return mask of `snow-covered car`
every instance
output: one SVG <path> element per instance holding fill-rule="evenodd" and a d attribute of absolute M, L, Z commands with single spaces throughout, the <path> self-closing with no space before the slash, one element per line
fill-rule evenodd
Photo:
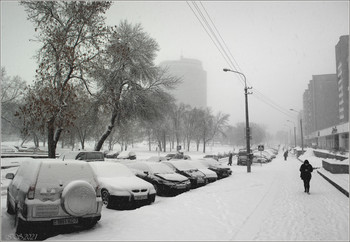
<path fill-rule="evenodd" d="M 202 172 L 206 176 L 209 183 L 212 182 L 216 181 L 218 178 L 218 177 L 217 173 L 209 169 L 203 164 L 197 160 L 190 160 L 189 163 L 195 168 Z"/>
<path fill-rule="evenodd" d="M 167 159 L 168 160 L 172 159 L 176 154 L 177 153 L 170 153 L 165 156 Z"/>
<path fill-rule="evenodd" d="M 106 161 L 104 162 L 89 162 L 89 163 L 95 172 L 101 188 L 101 194 L 103 202 L 107 208 L 128 209 L 138 207 L 145 205 L 149 205 L 155 201 L 156 191 L 152 184 L 138 177 L 126 166 L 116 162 L 112 162 Z"/>
<path fill-rule="evenodd" d="M 106 152 L 105 155 L 106 158 L 117 158 L 120 153 L 120 151 L 114 151 L 113 150 Z"/>
<path fill-rule="evenodd" d="M 136 159 L 136 155 L 135 152 L 131 151 L 122 151 L 122 153 L 121 151 L 117 157 L 119 159 L 127 159 L 134 160 Z"/>
<path fill-rule="evenodd" d="M 206 185 L 208 182 L 208 180 L 204 173 L 195 168 L 186 160 L 170 160 L 168 161 L 163 161 L 162 163 L 166 164 L 170 167 L 176 172 L 189 178 L 191 183 L 191 189 Z"/>
<path fill-rule="evenodd" d="M 220 163 L 213 159 L 204 159 L 198 161 L 200 162 L 204 165 L 209 169 L 217 173 L 218 179 L 221 179 L 229 176 L 232 174 L 232 170 L 227 165 Z"/>
<path fill-rule="evenodd" d="M 218 161 L 219 159 L 218 155 L 214 155 L 212 154 L 210 155 L 206 155 L 202 158 L 206 159 L 210 159 L 210 158 L 215 160 Z"/>
<path fill-rule="evenodd" d="M 268 162 L 272 161 L 273 157 L 274 158 L 269 152 L 265 151 L 260 151 L 256 150 L 254 151 L 253 152 L 253 157 L 261 158 L 265 158 L 267 161 Z"/>
<path fill-rule="evenodd" d="M 67 159 L 80 160 L 89 161 L 87 162 L 96 161 L 104 161 L 104 156 L 103 152 L 97 151 L 71 151 L 63 153 L 59 157 L 59 159 L 63 160 L 63 161 Z"/>
<path fill-rule="evenodd" d="M 132 169 L 137 176 L 153 184 L 157 192 L 157 195 L 176 195 L 183 192 L 187 191 L 191 189 L 191 185 L 190 180 L 186 177 L 177 173 L 167 165 L 160 162 L 156 162 L 147 161 L 143 162 L 128 163 L 128 167 Z"/>
<path fill-rule="evenodd" d="M 102 202 L 100 189 L 95 174 L 87 162 L 74 160 L 64 162 L 53 159 L 33 159 L 21 162 L 16 174 L 10 173 L 5 174 L 7 179 L 12 179 L 7 189 L 7 213 L 15 215 L 16 234 L 23 235 L 42 232 L 52 226 L 54 227 L 64 225 L 80 225 L 86 227 L 93 227 L 101 217 Z"/>
<path fill-rule="evenodd" d="M 153 156 L 149 157 L 146 161 L 155 162 L 159 162 L 163 161 L 168 160 L 167 157 L 163 156 Z"/>

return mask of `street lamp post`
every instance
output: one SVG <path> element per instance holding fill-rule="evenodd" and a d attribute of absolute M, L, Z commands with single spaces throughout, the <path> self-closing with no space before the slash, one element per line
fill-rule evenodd
<path fill-rule="evenodd" d="M 302 121 L 302 117 L 300 117 L 300 127 L 301 137 L 301 141 L 302 153 L 304 150 L 304 145 L 303 142 L 304 144 L 303 135 L 303 130 Z M 299 114 L 299 112 L 293 109 L 290 109 L 290 111 L 293 111 Z"/>
<path fill-rule="evenodd" d="M 286 121 L 293 123 L 294 129 L 294 138 L 295 148 L 296 146 L 296 127 L 294 122 L 289 120 Z"/>
<path fill-rule="evenodd" d="M 248 89 L 252 89 L 250 88 L 248 88 L 246 82 L 246 78 L 244 74 L 240 72 L 225 68 L 224 67 L 223 71 L 226 72 L 230 71 L 241 75 L 244 77 L 245 89 L 244 87 L 245 95 L 245 105 L 246 131 L 246 147 L 248 160 L 247 165 L 247 171 L 248 173 L 251 172 L 251 164 L 250 145 L 250 132 L 249 123 L 248 104 Z"/>

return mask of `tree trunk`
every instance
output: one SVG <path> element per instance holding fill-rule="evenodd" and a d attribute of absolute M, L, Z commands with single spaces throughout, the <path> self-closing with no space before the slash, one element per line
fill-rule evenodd
<path fill-rule="evenodd" d="M 114 127 L 114 124 L 117 118 L 117 110 L 114 110 L 110 121 L 110 124 L 105 132 L 101 137 L 100 139 L 97 143 L 95 147 L 95 151 L 100 151 L 105 141 L 108 137 L 112 131 Z"/>
<path fill-rule="evenodd" d="M 206 141 L 207 140 L 203 139 L 203 153 L 205 153 L 206 149 Z"/>
<path fill-rule="evenodd" d="M 166 133 L 167 132 L 163 131 L 163 151 L 166 152 Z"/>
<path fill-rule="evenodd" d="M 54 125 L 54 119 L 52 119 L 48 121 L 48 125 L 47 129 L 48 133 L 48 158 L 56 158 L 56 144 L 54 138 L 54 130 L 55 132 Z"/>

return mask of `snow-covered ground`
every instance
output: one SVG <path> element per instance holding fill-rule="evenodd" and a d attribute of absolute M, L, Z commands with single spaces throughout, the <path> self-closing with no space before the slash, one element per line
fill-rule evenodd
<path fill-rule="evenodd" d="M 349 198 L 340 192 L 315 171 L 311 182 L 310 195 L 304 193 L 303 184 L 299 176 L 299 169 L 301 162 L 293 156 L 289 156 L 285 162 L 281 151 L 275 160 L 267 164 L 254 164 L 249 174 L 245 166 L 237 166 L 234 159 L 232 168 L 233 172 L 232 176 L 215 182 L 208 185 L 182 194 L 175 197 L 156 197 L 155 203 L 134 210 L 120 211 L 103 208 L 101 219 L 93 229 L 70 233 L 60 234 L 47 240 L 63 240 L 116 241 L 176 241 L 180 240 L 195 241 L 211 241 L 274 240 L 278 241 L 291 240 L 321 240 L 326 241 L 349 240 Z M 6 213 L 6 195 L 1 195 L 2 207 L 2 240 L 12 240 L 14 232 L 13 222 L 14 218 Z M 314 167 L 322 166 L 319 159 L 307 152 L 300 159 L 308 159 Z M 148 152 L 138 152 L 138 158 L 144 158 L 155 155 Z M 193 158 L 201 158 L 203 153 L 193 152 L 189 154 Z M 349 175 L 344 175 L 344 181 L 349 181 Z M 2 176 L 6 173 L 2 171 Z"/>

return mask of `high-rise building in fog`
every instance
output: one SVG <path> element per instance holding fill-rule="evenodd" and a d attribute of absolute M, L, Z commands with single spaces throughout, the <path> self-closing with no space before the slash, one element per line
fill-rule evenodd
<path fill-rule="evenodd" d="M 339 123 L 344 123 L 349 121 L 349 35 L 339 37 L 339 41 L 335 47 L 336 61 L 336 66 L 338 86 L 339 106 Z"/>
<path fill-rule="evenodd" d="M 181 60 L 165 61 L 161 62 L 160 66 L 168 68 L 170 74 L 174 76 L 180 77 L 182 79 L 182 83 L 178 85 L 176 89 L 171 91 L 171 92 L 177 100 L 178 103 L 182 103 L 187 104 L 193 106 L 191 107 L 203 108 L 207 107 L 207 74 L 203 69 L 201 61 L 194 59 L 190 59 L 181 57 Z"/>
<path fill-rule="evenodd" d="M 324 75 L 313 75 L 308 85 L 308 89 L 304 93 L 303 97 L 304 115 L 305 134 L 307 135 L 318 130 L 324 129 L 338 124 L 338 95 L 337 74 L 326 74 Z"/>

